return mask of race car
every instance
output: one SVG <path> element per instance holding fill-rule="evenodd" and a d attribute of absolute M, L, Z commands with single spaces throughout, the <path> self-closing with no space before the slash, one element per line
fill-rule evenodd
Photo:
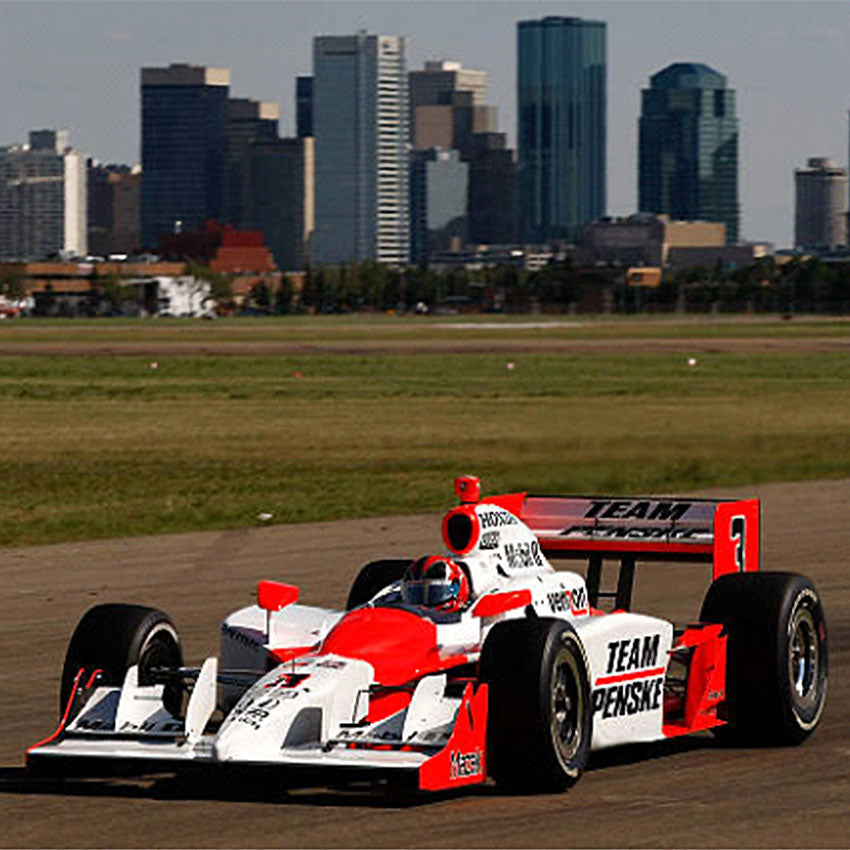
<path fill-rule="evenodd" d="M 186 667 L 173 621 L 161 611 L 134 605 L 98 605 L 84 615 L 71 638 L 62 674 L 59 728 L 26 752 L 28 769 L 46 774 L 101 775 L 191 770 L 265 772 L 281 786 L 385 780 L 394 788 L 435 791 L 482 783 L 489 777 L 506 791 L 563 791 L 580 778 L 592 751 L 711 730 L 721 741 L 749 744 L 799 744 L 816 728 L 824 708 L 828 671 L 826 625 L 821 600 L 811 581 L 797 574 L 759 571 L 759 500 L 536 496 L 523 493 L 482 497 L 479 479 L 464 475 L 454 482 L 459 502 L 441 522 L 446 554 L 369 562 L 354 579 L 345 611 L 298 605 L 298 587 L 270 580 L 259 582 L 256 603 L 229 614 L 221 625 L 221 656 L 207 658 L 199 668 Z M 645 560 L 711 564 L 712 578 L 697 623 L 681 625 L 629 610 L 637 564 Z M 551 566 L 559 558 L 585 562 L 584 574 Z"/>

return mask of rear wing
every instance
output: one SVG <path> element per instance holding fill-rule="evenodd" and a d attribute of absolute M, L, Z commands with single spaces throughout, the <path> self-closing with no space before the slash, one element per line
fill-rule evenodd
<path fill-rule="evenodd" d="M 714 580 L 727 573 L 759 571 L 760 567 L 760 504 L 758 499 L 732 500 L 667 497 L 618 497 L 540 496 L 523 493 L 481 497 L 480 479 L 468 475 L 455 478 L 455 492 L 462 504 L 445 515 L 443 531 L 447 546 L 462 555 L 474 529 L 472 521 L 459 522 L 458 518 L 467 517 L 470 507 L 477 504 L 492 504 L 508 511 L 523 522 L 536 537 L 543 553 L 549 558 L 578 558 L 587 560 L 586 584 L 591 607 L 602 597 L 614 598 L 616 608 L 626 610 L 630 608 L 635 566 L 638 560 L 665 560 L 710 563 Z M 603 591 L 600 583 L 604 559 L 619 560 L 616 592 Z"/>
<path fill-rule="evenodd" d="M 714 578 L 727 573 L 759 570 L 760 552 L 760 505 L 758 499 L 738 500 L 719 500 L 668 498 L 538 496 L 523 494 L 485 498 L 481 501 L 499 504 L 518 516 L 536 535 L 543 551 L 549 557 L 586 558 L 592 554 L 604 558 L 694 561 L 712 563 Z"/>
<path fill-rule="evenodd" d="M 714 577 L 736 572 L 753 572 L 759 569 L 761 509 L 758 499 L 691 499 L 648 497 L 594 496 L 534 496 L 523 492 L 503 496 L 488 496 L 480 501 L 501 506 L 521 519 L 535 534 L 545 555 L 550 558 L 618 558 L 623 562 L 667 560 L 711 563 Z"/>

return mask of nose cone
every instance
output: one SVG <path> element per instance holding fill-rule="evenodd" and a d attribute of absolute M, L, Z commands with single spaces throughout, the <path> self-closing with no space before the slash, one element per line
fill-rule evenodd
<path fill-rule="evenodd" d="M 380 606 L 354 609 L 340 620 L 327 636 L 322 646 L 322 654 L 332 653 L 343 657 L 361 659 L 369 663 L 374 670 L 375 681 L 385 685 L 405 684 L 433 667 L 433 660 L 437 652 L 437 633 L 435 624 L 430 620 L 404 609 Z"/>

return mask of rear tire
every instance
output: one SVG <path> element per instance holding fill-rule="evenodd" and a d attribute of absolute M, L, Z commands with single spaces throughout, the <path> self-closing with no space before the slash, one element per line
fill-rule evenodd
<path fill-rule="evenodd" d="M 499 786 L 513 792 L 561 792 L 580 779 L 589 755 L 592 733 L 592 711 L 587 660 L 579 637 L 568 623 L 555 619 L 535 618 L 506 621 L 495 625 L 486 638 L 481 657 L 480 678 L 489 685 L 487 752 L 487 771 Z"/>
<path fill-rule="evenodd" d="M 352 586 L 346 605 L 346 610 L 351 610 L 370 601 L 381 590 L 402 579 L 411 563 L 412 559 L 382 559 L 367 563 L 359 572 Z"/>
<path fill-rule="evenodd" d="M 817 726 L 824 708 L 828 678 L 828 660 L 826 623 L 819 595 L 810 580 L 794 573 L 755 572 L 724 575 L 713 581 L 703 604 L 700 619 L 705 622 L 723 623 L 727 637 L 727 688 L 726 701 L 727 725 L 716 730 L 718 740 L 742 745 L 767 744 L 793 745 L 802 742 Z"/>
<path fill-rule="evenodd" d="M 78 670 L 85 667 L 89 674 L 96 669 L 102 670 L 101 685 L 120 686 L 123 682 L 127 669 L 134 665 L 139 665 L 139 683 L 146 684 L 149 680 L 149 670 L 160 667 L 177 668 L 183 665 L 182 651 L 176 629 L 170 617 L 162 611 L 142 606 L 122 604 L 106 604 L 93 607 L 82 617 L 73 634 L 65 657 L 60 690 L 60 717 L 64 714 Z"/>

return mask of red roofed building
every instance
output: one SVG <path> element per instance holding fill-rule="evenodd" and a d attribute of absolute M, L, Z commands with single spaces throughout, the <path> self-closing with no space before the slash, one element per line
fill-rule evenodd
<path fill-rule="evenodd" d="M 237 231 L 226 227 L 222 232 L 220 245 L 210 263 L 212 269 L 223 274 L 238 274 L 276 271 L 277 267 L 270 251 L 265 245 L 262 231 Z"/>

